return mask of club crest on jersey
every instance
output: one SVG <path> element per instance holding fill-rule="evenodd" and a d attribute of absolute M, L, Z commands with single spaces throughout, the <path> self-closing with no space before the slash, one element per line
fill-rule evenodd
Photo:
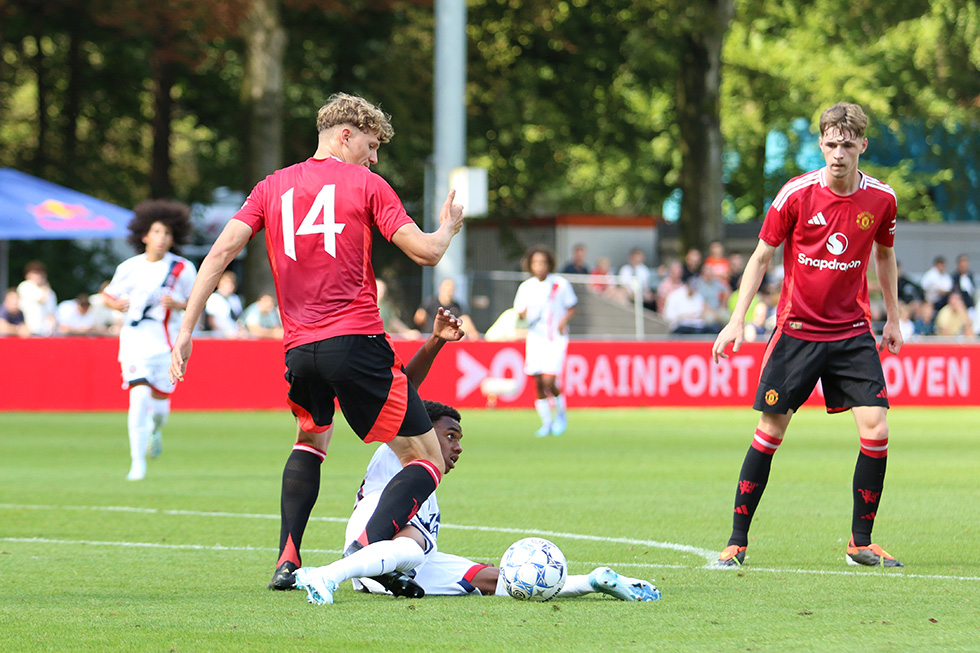
<path fill-rule="evenodd" d="M 865 231 L 871 228 L 875 221 L 875 217 L 869 212 L 865 211 L 858 214 L 856 221 L 859 228 Z"/>
<path fill-rule="evenodd" d="M 779 398 L 778 392 L 774 389 L 770 389 L 765 393 L 764 397 L 767 405 L 772 406 L 778 402 Z"/>

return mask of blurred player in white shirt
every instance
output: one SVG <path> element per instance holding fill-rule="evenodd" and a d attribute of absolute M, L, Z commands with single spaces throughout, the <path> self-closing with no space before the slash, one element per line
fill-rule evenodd
<path fill-rule="evenodd" d="M 128 426 L 132 463 L 127 480 L 142 480 L 146 473 L 146 456 L 157 457 L 161 448 L 160 432 L 170 413 L 170 395 L 175 387 L 168 373 L 173 342 L 179 328 L 183 310 L 196 276 L 194 264 L 174 252 L 190 233 L 189 208 L 182 203 L 165 200 L 150 200 L 137 205 L 134 217 L 129 224 L 130 234 L 127 241 L 140 253 L 120 263 L 104 293 L 106 305 L 125 314 L 120 334 L 119 360 L 122 368 L 123 388 L 130 391 Z"/>
<path fill-rule="evenodd" d="M 577 298 L 569 282 L 564 278 L 555 274 L 555 255 L 549 248 L 538 246 L 529 249 L 524 258 L 524 268 L 533 275 L 519 285 L 513 307 L 527 323 L 525 362 L 525 373 L 535 379 L 537 396 L 535 406 L 543 424 L 536 434 L 538 438 L 564 433 L 567 425 L 567 415 L 565 398 L 558 386 L 557 378 L 563 367 L 568 344 L 568 324 L 574 315 Z"/>

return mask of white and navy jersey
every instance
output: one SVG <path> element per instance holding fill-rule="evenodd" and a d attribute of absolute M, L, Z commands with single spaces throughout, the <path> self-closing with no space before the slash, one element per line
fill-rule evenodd
<path fill-rule="evenodd" d="M 172 351 L 173 343 L 180 325 L 182 312 L 164 307 L 161 302 L 163 297 L 167 295 L 182 303 L 187 301 L 196 276 L 196 270 L 193 264 L 184 258 L 168 252 L 160 261 L 150 262 L 143 253 L 124 261 L 117 267 L 114 276 L 103 293 L 117 299 L 129 299 L 129 308 L 124 318 L 120 334 L 119 361 L 141 360 Z"/>
<path fill-rule="evenodd" d="M 569 309 L 577 305 L 577 297 L 569 282 L 565 278 L 555 274 L 549 274 L 543 281 L 533 276 L 521 283 L 515 296 L 514 309 L 521 313 L 526 312 L 526 319 L 528 326 L 528 332 L 550 340 L 566 335 L 559 332 L 559 326 Z"/>
<path fill-rule="evenodd" d="M 368 465 L 363 482 L 357 494 L 357 502 L 371 495 L 380 495 L 391 479 L 403 469 L 402 465 L 396 454 L 386 445 L 382 444 L 375 452 Z M 419 529 L 429 545 L 425 547 L 426 556 L 437 549 L 437 539 L 441 521 L 440 512 L 436 494 L 434 491 L 421 506 L 409 523 Z"/>

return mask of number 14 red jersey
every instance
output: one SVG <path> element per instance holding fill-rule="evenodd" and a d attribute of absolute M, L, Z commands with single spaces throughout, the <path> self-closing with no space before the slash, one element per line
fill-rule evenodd
<path fill-rule="evenodd" d="M 867 281 L 869 259 L 874 241 L 885 247 L 893 247 L 897 213 L 895 192 L 887 185 L 861 172 L 858 190 L 849 196 L 837 195 L 826 186 L 825 167 L 792 179 L 780 190 L 768 211 L 759 237 L 774 248 L 784 243 L 784 279 L 777 310 L 777 325 L 786 334 L 803 340 L 818 341 L 838 340 L 870 331 L 871 320 Z"/>
<path fill-rule="evenodd" d="M 332 157 L 325 159 L 310 159 L 275 172 L 256 185 L 234 218 L 250 226 L 254 235 L 264 228 L 269 259 L 273 274 L 284 331 L 284 349 L 341 335 L 384 333 L 377 303 L 375 278 L 371 262 L 373 226 L 389 241 L 399 228 L 412 221 L 395 192 L 385 180 L 364 166 L 348 164 Z"/>

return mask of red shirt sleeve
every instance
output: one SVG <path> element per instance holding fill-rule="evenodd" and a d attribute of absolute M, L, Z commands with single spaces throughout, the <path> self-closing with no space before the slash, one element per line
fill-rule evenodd
<path fill-rule="evenodd" d="M 243 222 L 251 227 L 253 237 L 261 230 L 265 227 L 265 202 L 264 200 L 268 177 L 266 179 L 258 183 L 246 199 L 241 209 L 234 214 L 233 218 Z"/>
<path fill-rule="evenodd" d="M 381 177 L 375 174 L 371 174 L 368 189 L 368 202 L 376 225 L 381 234 L 390 241 L 395 232 L 401 227 L 414 220 L 407 214 L 401 201 L 389 184 Z"/>

